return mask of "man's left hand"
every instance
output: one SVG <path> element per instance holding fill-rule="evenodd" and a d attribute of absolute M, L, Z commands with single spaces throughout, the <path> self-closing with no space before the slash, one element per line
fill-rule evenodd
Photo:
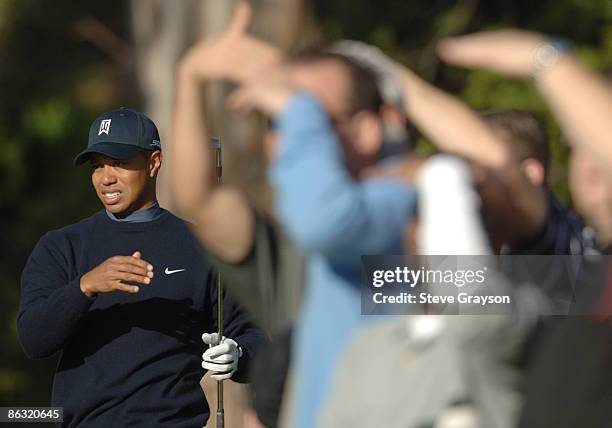
<path fill-rule="evenodd" d="M 202 354 L 202 367 L 215 373 L 210 377 L 217 381 L 229 379 L 237 369 L 239 360 L 242 355 L 242 350 L 234 340 L 223 336 L 220 342 L 217 333 L 204 333 L 202 336 L 202 341 L 210 347 Z"/>

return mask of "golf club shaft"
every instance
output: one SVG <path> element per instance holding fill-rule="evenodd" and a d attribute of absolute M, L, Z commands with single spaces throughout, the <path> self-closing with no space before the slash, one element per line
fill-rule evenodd
<path fill-rule="evenodd" d="M 217 293 L 217 311 L 218 333 L 219 341 L 221 341 L 223 336 L 223 300 L 222 295 L 223 293 L 220 273 L 217 273 L 216 279 Z M 217 383 L 217 394 L 218 398 L 217 405 L 217 428 L 224 428 L 224 404 L 223 400 L 224 396 L 223 387 L 223 381 L 219 380 Z M 217 183 L 221 183 L 222 169 L 221 147 L 219 138 L 213 139 L 215 150 L 215 167 Z"/>

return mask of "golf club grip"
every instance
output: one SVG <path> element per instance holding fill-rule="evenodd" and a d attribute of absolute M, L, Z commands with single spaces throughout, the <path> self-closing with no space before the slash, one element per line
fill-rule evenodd
<path fill-rule="evenodd" d="M 224 411 L 222 410 L 218 410 L 217 413 L 216 424 L 217 428 L 224 428 Z"/>

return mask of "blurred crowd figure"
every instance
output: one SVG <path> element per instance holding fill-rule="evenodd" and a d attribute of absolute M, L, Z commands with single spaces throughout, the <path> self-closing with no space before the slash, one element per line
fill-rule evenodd
<path fill-rule="evenodd" d="M 179 64 L 171 144 L 172 182 L 178 213 L 191 220 L 194 232 L 231 292 L 273 339 L 256 364 L 245 427 L 515 427 L 608 427 L 612 418 L 612 340 L 608 315 L 612 313 L 612 285 L 605 258 L 612 244 L 612 85 L 579 62 L 568 41 L 522 30 L 500 30 L 445 39 L 438 43 L 437 53 L 444 62 L 461 67 L 487 70 L 510 78 L 531 80 L 553 113 L 570 148 L 569 183 L 575 212 L 556 199 L 547 184 L 550 160 L 547 134 L 537 117 L 525 110 L 477 112 L 365 43 L 348 41 L 286 57 L 275 47 L 247 33 L 251 10 L 246 2 L 238 2 L 232 21 L 218 37 L 191 47 Z M 493 273 L 497 290 L 516 297 L 507 313 L 483 315 L 413 315 L 385 317 L 361 315 L 361 255 L 382 255 L 571 255 L 580 259 L 578 274 L 584 277 L 565 306 L 567 317 L 541 317 L 541 308 L 558 303 L 540 281 L 518 279 L 502 269 Z M 220 80 L 232 82 L 237 87 L 227 100 L 230 107 L 245 114 L 255 110 L 272 119 L 266 138 L 269 179 L 275 193 L 275 216 L 264 213 L 240 189 L 216 183 L 201 97 L 204 84 Z M 427 157 L 414 152 L 416 130 L 435 146 L 438 153 Z M 545 276 L 558 267 L 542 267 Z"/>

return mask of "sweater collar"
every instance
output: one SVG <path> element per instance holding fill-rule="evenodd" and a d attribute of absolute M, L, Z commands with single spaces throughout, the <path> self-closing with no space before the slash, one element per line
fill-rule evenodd
<path fill-rule="evenodd" d="M 131 213 L 123 218 L 118 218 L 112 213 L 107 210 L 106 209 L 106 213 L 109 218 L 114 221 L 126 223 L 140 223 L 152 221 L 157 219 L 163 214 L 163 210 L 157 201 L 150 207 L 142 210 L 138 210 Z"/>

